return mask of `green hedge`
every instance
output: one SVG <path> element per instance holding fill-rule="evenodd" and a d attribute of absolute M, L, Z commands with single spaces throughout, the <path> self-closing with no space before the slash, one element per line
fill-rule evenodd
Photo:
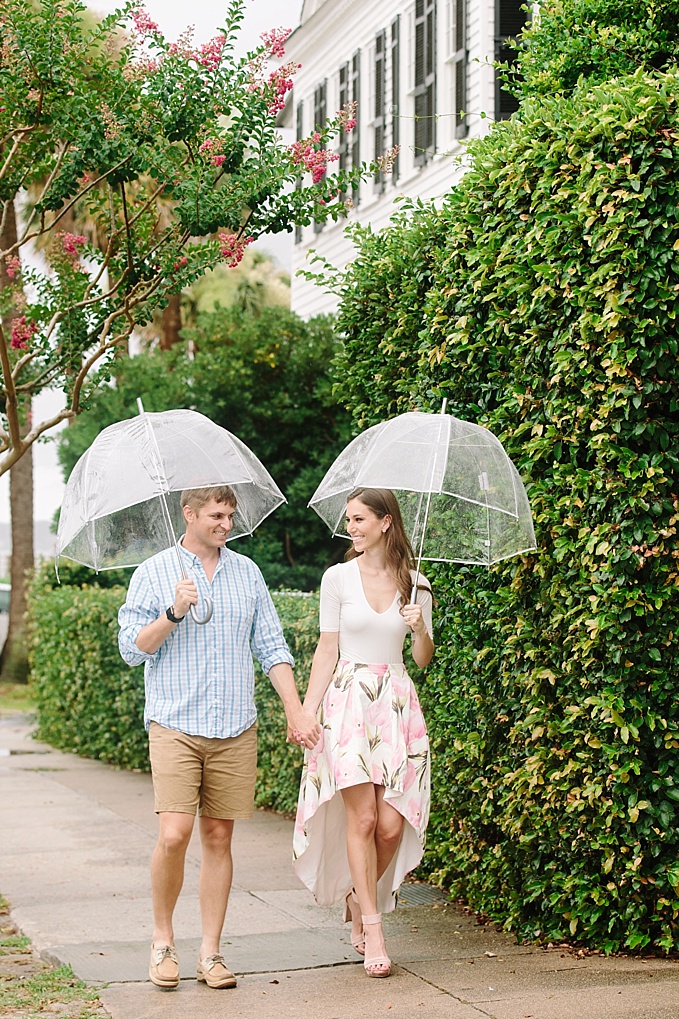
<path fill-rule="evenodd" d="M 117 612 L 125 597 L 125 586 L 101 588 L 95 583 L 54 585 L 54 569 L 49 563 L 38 568 L 30 588 L 28 621 L 32 688 L 36 696 L 39 738 L 60 749 L 130 769 L 149 770 L 147 737 L 143 725 L 144 693 L 143 667 L 129 668 L 119 656 L 117 640 Z M 285 742 L 286 726 L 281 703 L 270 682 L 256 667 L 256 697 L 259 719 L 259 762 L 256 805 L 287 812 L 295 810 L 302 756 L 299 748 Z M 318 596 L 275 591 L 272 595 L 296 663 L 296 676 L 301 690 L 305 689 L 318 632 Z M 77 567 L 59 569 L 65 581 L 81 579 Z"/>
<path fill-rule="evenodd" d="M 393 286 L 397 252 L 419 233 L 428 236 L 429 288 L 408 320 L 420 319 L 420 331 L 399 349 L 400 372 L 411 381 L 410 393 L 397 400 L 398 409 L 437 409 L 446 395 L 451 413 L 486 425 L 501 438 L 528 484 L 541 552 L 491 570 L 437 567 L 439 651 L 425 683 L 423 701 L 433 740 L 434 794 L 427 863 L 434 877 L 522 937 L 575 938 L 600 948 L 679 947 L 679 734 L 675 696 L 679 677 L 679 426 L 677 313 L 679 309 L 679 81 L 676 74 L 639 74 L 570 96 L 523 104 L 519 119 L 496 126 L 487 138 L 470 146 L 470 169 L 440 211 L 431 207 L 396 225 L 391 236 L 365 236 L 345 280 L 339 319 L 347 349 L 338 373 L 345 401 L 358 408 L 369 379 L 374 390 L 369 424 L 393 412 L 394 386 L 371 381 L 393 372 L 392 346 L 399 343 L 398 324 L 388 308 L 376 322 L 381 294 Z M 403 290 L 415 293 L 421 277 L 416 263 L 412 276 L 405 266 Z"/>
<path fill-rule="evenodd" d="M 286 731 L 285 718 L 281 703 L 272 685 L 257 666 L 255 693 L 258 715 L 258 774 L 256 792 L 256 805 L 291 814 L 296 808 L 302 760 L 301 748 L 285 742 Z M 272 592 L 272 597 L 283 626 L 286 638 L 295 659 L 295 676 L 301 697 L 306 690 L 314 651 L 318 638 L 318 596 L 314 594 L 298 594 L 290 592 Z"/>
<path fill-rule="evenodd" d="M 120 657 L 117 644 L 117 612 L 125 597 L 125 587 L 101 588 L 95 585 L 50 587 L 38 576 L 30 586 L 28 611 L 30 680 L 36 699 L 38 715 L 38 737 L 54 747 L 128 768 L 148 770 L 147 738 L 143 726 L 143 670 L 129 668 Z"/>

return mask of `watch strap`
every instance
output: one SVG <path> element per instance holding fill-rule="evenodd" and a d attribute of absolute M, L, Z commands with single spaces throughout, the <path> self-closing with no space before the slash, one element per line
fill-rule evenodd
<path fill-rule="evenodd" d="M 179 617 L 175 616 L 173 611 L 174 607 L 173 605 L 166 609 L 166 615 L 167 619 L 173 623 L 177 624 L 185 618 L 184 616 Z"/>

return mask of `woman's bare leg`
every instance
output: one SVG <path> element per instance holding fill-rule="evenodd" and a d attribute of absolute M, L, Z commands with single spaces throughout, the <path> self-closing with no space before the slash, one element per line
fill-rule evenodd
<path fill-rule="evenodd" d="M 401 838 L 404 822 L 403 816 L 385 800 L 386 789 L 382 786 L 375 787 L 378 816 L 375 835 L 376 847 L 377 881 L 383 876 L 390 864 L 398 848 Z"/>
<path fill-rule="evenodd" d="M 348 860 L 354 888 L 363 917 L 377 914 L 377 854 L 376 835 L 378 820 L 378 788 L 371 783 L 364 783 L 341 790 L 347 814 L 347 848 Z M 380 924 L 369 924 L 364 929 L 366 940 L 366 957 L 386 956 L 386 948 Z"/>

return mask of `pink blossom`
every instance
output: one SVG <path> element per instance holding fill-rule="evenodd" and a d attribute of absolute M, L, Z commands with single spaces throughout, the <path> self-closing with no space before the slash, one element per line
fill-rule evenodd
<path fill-rule="evenodd" d="M 18 256 L 10 256 L 5 259 L 5 272 L 9 278 L 14 279 L 20 270 L 21 264 Z"/>
<path fill-rule="evenodd" d="M 173 268 L 174 270 L 178 270 L 187 264 L 188 260 L 186 256 L 183 256 L 174 263 Z"/>
<path fill-rule="evenodd" d="M 400 146 L 397 145 L 382 155 L 377 157 L 376 161 L 381 172 L 385 174 L 388 174 L 392 172 L 396 158 L 400 150 Z"/>
<path fill-rule="evenodd" d="M 357 124 L 356 116 L 358 104 L 355 100 L 346 104 L 337 114 L 337 119 L 340 126 L 346 133 L 350 132 Z"/>
<path fill-rule="evenodd" d="M 145 56 L 142 56 L 135 61 L 133 65 L 134 72 L 137 77 L 154 73 L 158 70 L 159 64 L 157 60 L 153 58 Z"/>
<path fill-rule="evenodd" d="M 260 37 L 269 55 L 275 58 L 282 58 L 285 54 L 284 45 L 291 33 L 291 29 L 278 28 L 262 33 Z"/>
<path fill-rule="evenodd" d="M 28 322 L 24 314 L 14 320 L 12 325 L 11 340 L 11 347 L 14 349 L 28 349 L 28 344 L 32 337 L 38 330 L 38 326 L 32 322 Z"/>
<path fill-rule="evenodd" d="M 285 94 L 293 88 L 293 82 L 291 76 L 295 74 L 301 65 L 294 62 L 288 62 L 270 73 L 268 86 L 273 90 L 274 95 L 273 100 L 269 106 L 269 113 L 274 114 L 284 108 L 285 104 Z"/>
<path fill-rule="evenodd" d="M 290 146 L 292 161 L 294 165 L 303 165 L 312 175 L 313 184 L 319 182 L 326 173 L 328 163 L 339 159 L 339 155 L 316 147 L 320 142 L 320 134 L 316 131 L 310 139 L 297 141 Z"/>
<path fill-rule="evenodd" d="M 218 238 L 222 255 L 230 267 L 234 267 L 239 264 L 243 257 L 246 247 L 255 239 L 250 236 L 241 237 L 233 234 L 223 233 L 219 233 Z"/>
<path fill-rule="evenodd" d="M 221 60 L 222 52 L 226 42 L 226 37 L 224 33 L 220 33 L 200 47 L 200 48 L 193 56 L 196 62 L 213 70 L 219 66 Z"/>
<path fill-rule="evenodd" d="M 226 159 L 226 155 L 220 154 L 222 155 L 216 155 L 212 157 L 211 161 L 212 165 L 219 167 L 223 164 Z"/>
<path fill-rule="evenodd" d="M 170 43 L 168 47 L 168 55 L 173 56 L 182 56 L 186 59 L 197 59 L 192 48 L 193 38 L 193 27 L 190 26 L 181 33 L 176 42 Z"/>
<path fill-rule="evenodd" d="M 136 10 L 132 11 L 130 16 L 134 24 L 134 30 L 138 35 L 143 36 L 159 32 L 159 27 L 150 17 L 144 8 L 141 7 Z"/>
<path fill-rule="evenodd" d="M 61 244 L 64 254 L 72 258 L 77 258 L 79 254 L 77 247 L 86 243 L 86 238 L 81 235 L 75 235 L 71 233 L 63 233 L 60 237 Z"/>
<path fill-rule="evenodd" d="M 208 150 L 213 147 L 215 143 L 215 139 L 207 139 L 201 144 L 199 148 L 199 152 L 203 152 Z"/>

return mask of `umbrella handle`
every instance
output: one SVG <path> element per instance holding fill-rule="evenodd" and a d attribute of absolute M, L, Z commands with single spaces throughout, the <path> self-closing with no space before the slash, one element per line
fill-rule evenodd
<path fill-rule="evenodd" d="M 212 617 L 213 613 L 213 601 L 207 596 L 205 600 L 206 611 L 204 616 L 200 617 L 197 610 L 196 606 L 191 605 L 190 610 L 191 616 L 195 623 L 200 625 L 204 625 L 208 623 Z"/>

